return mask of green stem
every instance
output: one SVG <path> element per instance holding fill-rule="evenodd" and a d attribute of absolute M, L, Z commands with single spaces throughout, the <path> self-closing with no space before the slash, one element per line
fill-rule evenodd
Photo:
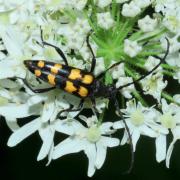
<path fill-rule="evenodd" d="M 128 68 L 126 64 L 125 68 L 125 72 L 126 72 L 128 76 L 130 76 L 134 79 L 136 79 L 137 78 L 135 74 L 132 69 L 131 70 L 129 66 Z"/>
<path fill-rule="evenodd" d="M 177 67 L 171 66 L 167 64 L 161 64 L 161 65 L 164 69 L 173 70 L 174 70 L 174 71 L 178 69 Z"/>
<path fill-rule="evenodd" d="M 179 107 L 180 105 L 180 103 L 176 102 L 171 95 L 170 95 L 166 92 L 164 91 L 161 93 L 162 97 L 163 97 L 170 102 L 177 104 Z"/>
<path fill-rule="evenodd" d="M 98 125 L 99 127 L 102 123 L 104 118 L 105 110 L 105 108 L 102 113 L 100 115 L 98 121 Z"/>
<path fill-rule="evenodd" d="M 129 40 L 134 41 L 139 38 L 142 34 L 142 31 L 138 31 L 134 33 L 130 36 Z"/>
<path fill-rule="evenodd" d="M 146 102 L 137 90 L 135 90 L 133 91 L 133 95 L 134 95 L 136 99 L 138 99 L 141 103 L 142 104 L 145 106 L 149 106 L 148 105 Z M 125 72 L 129 75 L 134 79 L 137 79 L 138 77 L 134 75 L 133 69 L 132 71 L 129 67 L 125 67 Z"/>
<path fill-rule="evenodd" d="M 174 73 L 166 70 L 163 70 L 163 74 L 171 77 L 174 77 Z"/>
<path fill-rule="evenodd" d="M 133 21 L 129 19 L 125 21 L 125 22 L 119 31 L 116 39 L 115 41 L 116 45 L 118 41 L 119 45 L 131 30 L 132 30 L 134 23 L 135 20 Z"/>
<path fill-rule="evenodd" d="M 117 8 L 119 9 L 117 12 L 117 20 L 116 21 L 118 25 L 120 21 L 120 6 L 118 4 Z"/>
<path fill-rule="evenodd" d="M 115 20 L 116 14 L 116 4 L 115 0 L 113 0 L 112 3 L 112 15 Z"/>
<path fill-rule="evenodd" d="M 124 96 L 121 96 L 121 105 L 124 110 L 125 107 L 125 100 Z"/>
<path fill-rule="evenodd" d="M 148 52 L 143 52 L 139 53 L 138 57 L 139 56 L 148 56 L 157 55 L 161 54 L 161 52 L 147 51 Z"/>
<path fill-rule="evenodd" d="M 89 24 L 95 33 L 97 30 L 96 26 L 94 24 L 96 23 L 92 23 L 91 19 L 88 15 L 88 12 L 86 11 L 84 11 L 84 15 L 88 21 Z"/>
<path fill-rule="evenodd" d="M 150 44 L 145 46 L 144 45 L 143 51 L 151 49 L 151 50 L 154 49 L 162 49 L 161 45 L 157 44 Z"/>
<path fill-rule="evenodd" d="M 160 30 L 159 29 L 156 31 L 150 32 L 149 34 L 145 34 L 144 37 L 142 35 L 141 38 L 140 37 L 138 41 L 142 43 L 145 42 L 146 42 L 152 39 L 156 38 L 156 39 L 166 32 L 168 30 L 164 29 Z"/>
<path fill-rule="evenodd" d="M 106 48 L 106 44 L 98 38 L 95 36 L 93 35 L 91 36 L 96 43 L 99 47 Z"/>
<path fill-rule="evenodd" d="M 125 57 L 125 61 L 128 61 L 126 62 L 136 67 L 140 68 L 144 70 L 145 69 L 144 64 L 144 62 L 143 64 L 141 60 L 140 62 L 138 58 L 136 59 L 129 59 L 129 57 Z"/>
<path fill-rule="evenodd" d="M 143 98 L 138 91 L 134 90 L 136 91 L 133 91 L 133 96 L 134 94 L 135 98 L 139 100 L 143 106 L 148 106 L 148 105 L 144 99 Z"/>

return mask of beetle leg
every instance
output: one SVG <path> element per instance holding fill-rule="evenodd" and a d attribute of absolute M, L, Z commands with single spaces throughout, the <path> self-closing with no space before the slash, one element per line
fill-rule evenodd
<path fill-rule="evenodd" d="M 116 111 L 118 114 L 118 116 L 122 117 L 122 120 L 125 126 L 125 131 L 126 129 L 129 138 L 131 151 L 131 161 L 130 166 L 128 170 L 123 173 L 125 174 L 130 173 L 133 167 L 134 163 L 134 154 L 133 147 L 132 138 L 130 133 L 129 128 L 126 122 L 122 116 L 122 114 L 120 110 L 119 103 L 116 97 L 115 96 L 111 97 L 113 98 L 115 105 Z"/>
<path fill-rule="evenodd" d="M 62 113 L 66 112 L 70 113 L 68 112 L 73 112 L 80 111 L 82 108 L 84 103 L 84 99 L 81 99 L 80 103 L 76 109 L 73 109 L 73 107 L 70 107 L 66 109 L 62 110 L 57 114 L 57 118 L 60 118 Z"/>
<path fill-rule="evenodd" d="M 22 79 L 24 83 L 32 92 L 37 93 L 42 93 L 47 92 L 56 88 L 57 87 L 52 87 L 40 89 L 33 89 L 29 84 L 26 79 Z"/>
<path fill-rule="evenodd" d="M 51 47 L 55 48 L 55 49 L 57 52 L 62 58 L 66 66 L 67 65 L 68 67 L 68 62 L 66 58 L 66 57 L 63 52 L 60 48 L 45 41 L 44 42 L 43 36 L 43 32 L 41 28 L 40 27 L 41 36 L 41 40 L 43 45 L 51 46 Z"/>
<path fill-rule="evenodd" d="M 92 56 L 91 68 L 90 72 L 92 73 L 94 71 L 96 64 L 96 58 L 91 46 L 89 42 L 89 38 L 91 34 L 91 32 L 87 35 L 86 40 L 87 46 L 90 50 L 91 53 L 93 57 Z"/>

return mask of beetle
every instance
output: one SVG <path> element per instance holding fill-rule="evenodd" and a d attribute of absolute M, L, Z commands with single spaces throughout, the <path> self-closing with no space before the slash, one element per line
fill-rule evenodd
<path fill-rule="evenodd" d="M 120 90 L 133 84 L 138 82 L 155 71 L 165 60 L 169 52 L 169 42 L 167 38 L 167 49 L 165 54 L 163 58 L 156 56 L 160 61 L 153 69 L 147 72 L 139 78 L 131 82 L 117 88 L 116 88 L 115 84 L 105 85 L 102 80 L 107 71 L 118 65 L 124 61 L 117 62 L 96 77 L 93 74 L 96 64 L 96 58 L 92 49 L 89 42 L 89 38 L 91 33 L 88 34 L 86 41 L 88 47 L 92 55 L 91 69 L 88 71 L 69 66 L 65 55 L 62 50 L 58 47 L 51 44 L 45 41 L 44 42 L 42 28 L 41 31 L 41 40 L 43 45 L 49 46 L 53 47 L 62 58 L 64 62 L 64 64 L 55 63 L 47 61 L 41 60 L 25 60 L 24 63 L 28 70 L 32 72 L 37 78 L 49 83 L 53 87 L 49 87 L 44 89 L 33 89 L 29 84 L 25 78 L 23 81 L 27 87 L 28 87 L 35 93 L 41 93 L 49 91 L 56 88 L 59 88 L 80 98 L 81 98 L 80 103 L 76 109 L 72 107 L 63 110 L 58 113 L 58 117 L 60 117 L 61 113 L 66 112 L 78 111 L 82 109 L 82 107 L 84 102 L 88 97 L 92 102 L 93 107 L 96 111 L 95 104 L 95 98 L 100 97 L 107 98 L 114 101 L 115 107 L 118 114 L 121 115 L 121 113 L 118 100 L 117 101 L 117 96 Z M 124 119 L 123 120 L 124 124 L 129 137 L 131 148 L 131 166 L 127 172 L 130 172 L 133 166 L 134 158 L 134 154 L 133 150 L 131 134 L 130 135 L 129 129 Z"/>

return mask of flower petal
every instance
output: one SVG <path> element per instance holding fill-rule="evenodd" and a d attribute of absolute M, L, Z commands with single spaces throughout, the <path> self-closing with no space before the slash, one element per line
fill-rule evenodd
<path fill-rule="evenodd" d="M 40 123 L 39 118 L 36 119 L 27 124 L 23 126 L 12 134 L 9 139 L 7 145 L 11 147 L 15 146 L 23 140 L 32 134 L 36 131 L 37 131 L 38 128 L 40 128 Z"/>
<path fill-rule="evenodd" d="M 174 138 L 179 139 L 180 139 L 180 126 L 176 126 L 172 131 L 172 133 L 174 137 Z"/>
<path fill-rule="evenodd" d="M 23 118 L 37 113 L 38 109 L 36 106 L 36 109 L 32 108 L 32 109 L 27 105 L 29 104 L 19 104 L 21 105 L 10 103 L 5 106 L 0 106 L 0 114 L 6 117 L 6 116 L 10 118 Z"/>
<path fill-rule="evenodd" d="M 96 168 L 95 167 L 96 158 L 97 154 L 96 153 L 96 149 L 95 144 L 89 144 L 88 149 L 86 146 L 86 149 L 84 151 L 87 156 L 89 161 L 88 170 L 88 176 L 91 177 L 92 177 L 95 172 Z"/>
<path fill-rule="evenodd" d="M 16 119 L 17 118 L 6 118 L 6 123 L 10 129 L 14 132 L 20 128 L 20 127 L 17 122 Z"/>
<path fill-rule="evenodd" d="M 100 141 L 96 143 L 96 146 L 97 152 L 95 166 L 96 164 L 97 169 L 100 169 L 104 163 L 106 156 L 107 151 L 107 147 L 102 145 L 101 141 Z"/>
<path fill-rule="evenodd" d="M 169 169 L 170 162 L 170 158 L 174 147 L 174 145 L 177 139 L 174 139 L 170 145 L 167 152 L 166 159 L 166 165 Z"/>
<path fill-rule="evenodd" d="M 113 127 L 115 129 L 120 129 L 124 128 L 124 124 L 122 120 L 114 122 Z"/>
<path fill-rule="evenodd" d="M 100 126 L 101 134 L 107 134 L 107 133 L 112 131 L 112 129 L 111 129 L 113 125 L 113 123 L 111 122 L 106 122 L 104 123 Z"/>
<path fill-rule="evenodd" d="M 18 57 L 23 54 L 23 45 L 24 45 L 21 33 L 16 30 L 12 26 L 8 26 L 5 31 L 1 31 L 1 36 L 3 40 L 4 44 L 4 45 L 6 48 L 9 54 L 16 57 L 16 56 Z"/>
<path fill-rule="evenodd" d="M 80 152 L 82 150 L 83 150 L 85 145 L 83 140 L 81 140 L 71 137 L 70 137 L 66 139 L 60 143 L 54 148 L 54 153 L 53 151 L 52 158 L 55 159 L 60 158 L 60 157 L 65 155 L 68 154 Z"/>
<path fill-rule="evenodd" d="M 47 122 L 51 117 L 52 116 L 55 109 L 55 105 L 54 101 L 46 101 L 48 102 L 44 104 L 44 106 L 41 118 L 42 123 L 43 122 Z"/>
<path fill-rule="evenodd" d="M 119 145 L 120 144 L 120 140 L 116 138 L 114 138 L 102 136 L 101 138 L 101 142 L 102 142 L 104 146 L 110 147 L 114 147 Z"/>
<path fill-rule="evenodd" d="M 156 142 L 156 158 L 157 162 L 159 162 L 163 161 L 166 157 L 166 136 L 161 134 L 156 138 L 155 144 Z"/>
<path fill-rule="evenodd" d="M 64 120 L 64 122 L 62 119 L 61 121 L 57 121 L 55 125 L 55 130 L 62 133 L 69 135 L 73 135 L 78 129 L 85 129 L 85 127 L 79 122 L 75 120 L 71 121 Z"/>
<path fill-rule="evenodd" d="M 43 142 L 43 143 L 37 158 L 37 161 L 44 159 L 49 153 L 52 145 L 53 144 L 54 132 L 51 127 L 47 126 L 49 127 L 41 128 L 39 131 L 39 133 Z"/>
<path fill-rule="evenodd" d="M 6 59 L 1 61 L 0 62 L 0 68 L 1 70 L 0 79 L 10 78 L 15 76 L 15 72 L 13 70 L 12 65 L 15 64 L 12 60 L 8 60 Z"/>
<path fill-rule="evenodd" d="M 123 137 L 121 141 L 121 145 L 124 145 L 126 142 L 127 144 L 127 142 L 129 138 L 128 133 L 127 135 L 127 131 L 124 131 L 124 133 Z"/>
<path fill-rule="evenodd" d="M 153 130 L 147 126 L 146 125 L 142 125 L 141 127 L 140 125 L 140 130 L 141 134 L 154 138 L 155 137 L 157 137 L 157 133 Z"/>
<path fill-rule="evenodd" d="M 133 148 L 134 153 L 136 149 L 137 140 L 138 141 L 140 137 L 140 132 L 136 129 L 135 128 L 132 134 L 132 138 Z"/>
<path fill-rule="evenodd" d="M 51 146 L 50 150 L 48 154 L 48 161 L 46 165 L 47 167 L 49 165 L 52 160 L 52 158 L 54 147 L 54 141 Z"/>

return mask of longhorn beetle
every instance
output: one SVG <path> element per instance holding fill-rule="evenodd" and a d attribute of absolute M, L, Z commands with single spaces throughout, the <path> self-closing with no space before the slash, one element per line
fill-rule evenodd
<path fill-rule="evenodd" d="M 68 112 L 77 111 L 81 110 L 85 99 L 89 98 L 92 102 L 93 107 L 95 110 L 95 97 L 102 97 L 107 98 L 114 101 L 115 107 L 120 116 L 121 113 L 118 100 L 116 98 L 120 90 L 143 79 L 150 74 L 160 66 L 160 64 L 164 62 L 169 52 L 169 42 L 166 37 L 167 43 L 167 49 L 165 54 L 163 58 L 156 56 L 160 61 L 154 68 L 139 78 L 131 82 L 117 88 L 116 89 L 115 84 L 105 85 L 101 80 L 107 72 L 112 68 L 123 62 L 123 61 L 114 64 L 96 77 L 93 74 L 96 64 L 96 58 L 92 49 L 90 45 L 89 40 L 90 32 L 86 39 L 87 46 L 90 50 L 92 57 L 91 68 L 89 72 L 84 70 L 69 66 L 66 57 L 61 49 L 49 43 L 44 41 L 42 29 L 41 30 L 41 38 L 42 44 L 53 47 L 62 58 L 65 64 L 60 64 L 46 61 L 42 60 L 25 60 L 24 63 L 25 65 L 37 78 L 49 83 L 52 87 L 47 88 L 43 89 L 33 89 L 29 84 L 25 78 L 23 81 L 27 87 L 28 87 L 35 93 L 41 93 L 49 91 L 56 88 L 59 88 L 65 91 L 81 98 L 79 106 L 75 110 L 71 107 L 63 110 L 58 113 L 58 117 L 64 112 Z M 124 124 L 129 137 L 131 148 L 131 164 L 127 172 L 129 173 L 133 166 L 134 159 L 134 155 L 132 143 L 132 139 L 130 134 L 129 129 L 124 119 L 123 120 Z"/>

